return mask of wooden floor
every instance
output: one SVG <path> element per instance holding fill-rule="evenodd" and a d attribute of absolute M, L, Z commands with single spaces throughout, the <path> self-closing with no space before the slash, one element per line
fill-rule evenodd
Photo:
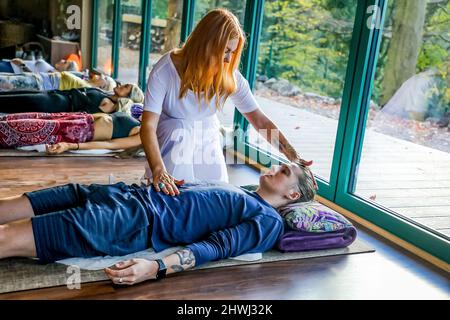
<path fill-rule="evenodd" d="M 399 213 L 448 237 L 450 236 L 450 154 L 389 136 L 369 129 L 365 132 L 364 145 L 357 174 L 356 195 Z M 332 119 L 261 97 L 256 98 L 266 114 L 281 128 L 287 137 L 304 158 L 314 160 L 313 172 L 326 180 L 330 178 L 338 121 Z M 219 118 L 224 125 L 231 126 L 233 119 L 233 107 L 229 104 Z M 255 133 L 249 136 L 251 142 L 269 149 L 268 144 Z"/>
<path fill-rule="evenodd" d="M 106 281 L 81 285 L 81 290 L 69 290 L 65 287 L 59 287 L 0 295 L 0 299 L 446 299 L 450 299 L 450 284 L 449 275 L 414 257 L 366 230 L 358 227 L 359 237 L 377 250 L 375 253 L 309 259 L 194 271 L 177 274 L 159 282 L 149 282 L 131 287 L 117 287 Z M 70 182 L 93 183 L 108 183 L 110 174 L 114 175 L 117 181 L 137 182 L 143 171 L 143 159 L 122 160 L 110 158 L 76 158 L 48 157 L 46 158 L 0 158 L 0 197 L 10 196 L 37 189 Z M 234 165 L 229 167 L 231 182 L 237 185 L 257 183 L 259 173 L 242 165 Z"/>

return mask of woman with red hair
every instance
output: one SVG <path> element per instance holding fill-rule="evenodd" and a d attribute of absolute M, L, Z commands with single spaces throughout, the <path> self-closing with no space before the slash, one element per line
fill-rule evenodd
<path fill-rule="evenodd" d="M 228 182 L 226 164 L 221 146 L 219 124 L 216 112 L 222 108 L 226 100 L 230 98 L 236 107 L 257 131 L 261 132 L 263 136 L 291 161 L 299 160 L 305 165 L 311 165 L 311 161 L 304 161 L 274 124 L 261 110 L 251 91 L 247 81 L 238 70 L 241 56 L 245 41 L 245 35 L 236 17 L 226 9 L 214 9 L 202 18 L 181 48 L 172 50 L 161 57 L 150 73 L 145 97 L 141 131 L 141 138 L 148 161 L 145 178 L 151 181 L 156 190 L 172 195 L 179 195 L 176 178 L 188 181 L 209 180 Z"/>

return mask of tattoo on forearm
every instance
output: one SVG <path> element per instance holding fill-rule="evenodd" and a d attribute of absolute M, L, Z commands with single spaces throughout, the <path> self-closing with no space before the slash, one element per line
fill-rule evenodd
<path fill-rule="evenodd" d="M 175 252 L 179 259 L 179 264 L 175 264 L 170 266 L 170 267 L 173 271 L 178 272 L 183 271 L 192 267 L 195 266 L 195 257 L 192 251 L 188 249 L 185 249 Z"/>
<path fill-rule="evenodd" d="M 182 267 L 179 265 L 172 265 L 171 267 L 174 272 L 179 272 L 184 271 L 183 267 Z"/>

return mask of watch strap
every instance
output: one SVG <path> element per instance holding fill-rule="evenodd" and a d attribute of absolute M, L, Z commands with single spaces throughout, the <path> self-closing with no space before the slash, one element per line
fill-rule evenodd
<path fill-rule="evenodd" d="M 167 268 L 162 259 L 157 259 L 156 261 L 158 264 L 158 271 L 156 275 L 156 280 L 158 280 L 162 279 L 166 277 Z"/>

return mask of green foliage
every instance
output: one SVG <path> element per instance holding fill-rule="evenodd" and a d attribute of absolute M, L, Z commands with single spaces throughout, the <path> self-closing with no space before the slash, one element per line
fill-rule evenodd
<path fill-rule="evenodd" d="M 450 2 L 442 3 L 429 4 L 427 10 L 427 16 L 425 24 L 423 39 L 423 44 L 419 53 L 417 65 L 417 71 L 420 72 L 432 68 L 437 70 L 436 83 L 430 92 L 431 98 L 430 97 L 429 114 L 438 117 L 450 111 L 450 44 Z"/>
<path fill-rule="evenodd" d="M 224 8 L 229 10 L 235 14 L 238 18 L 242 25 L 244 21 L 245 5 L 245 1 L 241 0 L 196 0 L 196 6 L 194 20 L 194 25 L 205 15 L 211 10 L 217 8 Z"/>
<path fill-rule="evenodd" d="M 304 91 L 309 91 L 332 97 L 339 98 L 342 94 L 348 60 L 349 51 L 357 0 L 266 0 L 257 72 L 271 77 L 284 78 L 297 85 Z M 422 47 L 417 62 L 417 73 L 432 68 L 439 70 L 440 79 L 437 83 L 432 101 L 433 106 L 440 114 L 448 108 L 450 98 L 449 77 L 450 5 L 448 1 L 428 3 Z M 390 0 L 385 21 L 383 40 L 381 45 L 373 91 L 373 100 L 377 101 L 380 93 L 386 60 L 386 53 L 390 43 L 393 20 L 393 10 L 395 1 Z"/>
<path fill-rule="evenodd" d="M 152 1 L 152 15 L 154 18 L 165 19 L 167 18 L 168 4 L 168 0 L 160 0 L 156 1 Z"/>
<path fill-rule="evenodd" d="M 267 0 L 265 7 L 265 12 L 260 51 L 258 73 L 271 77 L 284 78 L 298 85 L 305 91 L 310 91 L 337 98 L 341 95 L 343 87 L 356 5 L 356 1 L 346 0 L 309 0 L 281 1 Z"/>
<path fill-rule="evenodd" d="M 432 7 L 434 6 L 428 7 L 428 11 L 427 20 L 425 24 L 423 40 L 423 44 L 419 54 L 417 68 L 419 72 L 431 68 L 442 69 L 449 60 L 450 28 L 450 2 L 448 2 L 446 7 L 440 6 Z"/>
<path fill-rule="evenodd" d="M 430 91 L 430 99 L 429 108 L 428 112 L 430 116 L 437 117 L 441 116 L 447 112 L 450 112 L 450 60 L 447 60 L 446 63 L 437 65 L 436 70 L 437 70 L 436 83 Z"/>

